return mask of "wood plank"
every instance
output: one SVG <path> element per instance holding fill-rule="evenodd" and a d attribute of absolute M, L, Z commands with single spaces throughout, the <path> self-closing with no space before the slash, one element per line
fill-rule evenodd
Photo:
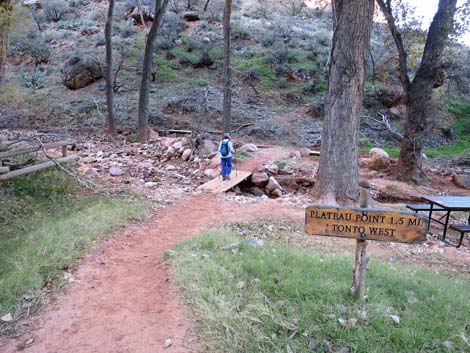
<path fill-rule="evenodd" d="M 220 176 L 200 186 L 199 189 L 205 191 L 216 193 L 222 193 L 227 191 L 234 187 L 252 175 L 252 171 L 243 171 L 239 170 L 235 172 L 232 172 L 230 180 L 223 181 Z"/>
<path fill-rule="evenodd" d="M 55 165 L 54 161 L 49 161 L 43 163 L 24 168 L 0 175 L 0 180 L 5 180 L 22 175 L 28 174 L 37 171 L 50 167 Z M 57 159 L 56 158 L 56 162 L 61 163 L 69 162 L 78 158 L 78 155 L 72 155 L 70 156 L 65 157 Z"/>
<path fill-rule="evenodd" d="M 341 237 L 366 240 L 374 240 L 394 242 L 401 242 L 414 243 L 426 240 L 426 235 L 427 217 L 415 214 L 417 213 L 395 211 L 375 210 L 360 208 L 334 207 L 313 205 L 307 208 L 306 213 L 305 231 L 309 234 L 333 237 Z"/>
<path fill-rule="evenodd" d="M 37 145 L 37 146 L 15 149 L 3 152 L 0 152 L 0 158 L 6 158 L 24 154 L 38 151 L 42 149 L 42 147 L 41 147 Z M 63 141 L 59 142 L 43 144 L 43 147 L 47 149 L 52 148 L 63 146 L 72 145 L 76 143 L 77 142 L 70 140 L 66 140 L 68 141 Z"/>

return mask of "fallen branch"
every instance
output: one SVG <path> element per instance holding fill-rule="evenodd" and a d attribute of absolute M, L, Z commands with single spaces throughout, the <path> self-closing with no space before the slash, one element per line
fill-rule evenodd
<path fill-rule="evenodd" d="M 379 114 L 382 118 L 383 123 L 389 132 L 400 140 L 401 140 L 405 137 L 402 134 L 392 127 L 386 115 L 379 112 Z"/>
<path fill-rule="evenodd" d="M 245 123 L 247 124 L 243 124 L 236 129 L 235 132 L 235 133 L 239 133 L 240 130 L 246 127 L 256 125 L 253 123 Z"/>

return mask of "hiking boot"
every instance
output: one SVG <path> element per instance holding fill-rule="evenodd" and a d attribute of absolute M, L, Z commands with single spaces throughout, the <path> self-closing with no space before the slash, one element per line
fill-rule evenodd
<path fill-rule="evenodd" d="M 232 178 L 230 176 L 226 176 L 226 180 L 230 180 Z"/>
<path fill-rule="evenodd" d="M 226 181 L 227 179 L 226 175 L 225 177 L 224 175 L 222 178 L 223 181 Z"/>

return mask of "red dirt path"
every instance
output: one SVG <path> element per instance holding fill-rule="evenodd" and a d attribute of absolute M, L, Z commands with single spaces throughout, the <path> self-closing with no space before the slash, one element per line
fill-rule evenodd
<path fill-rule="evenodd" d="M 227 201 L 222 197 L 214 195 L 202 195 L 197 197 L 189 197 L 168 208 L 153 215 L 153 219 L 143 224 L 132 225 L 101 244 L 84 261 L 74 274 L 79 283 L 72 285 L 56 299 L 52 308 L 36 316 L 37 329 L 29 334 L 0 346 L 2 352 L 9 353 L 21 350 L 25 341 L 32 338 L 35 342 L 24 351 L 35 353 L 102 353 L 195 352 L 190 315 L 181 304 L 180 297 L 172 282 L 171 270 L 162 257 L 165 250 L 170 249 L 180 241 L 196 235 L 218 224 L 228 221 L 248 221 L 272 215 L 274 211 L 277 217 L 291 219 L 302 219 L 303 209 L 286 208 L 271 199 L 243 205 Z M 254 169 L 264 161 L 284 155 L 287 150 L 274 148 L 260 153 L 253 159 L 246 161 L 242 166 L 244 170 Z M 172 339 L 171 347 L 163 348 L 166 339 Z"/>
<path fill-rule="evenodd" d="M 72 286 L 58 298 L 53 308 L 39 316 L 40 328 L 29 336 L 19 341 L 10 342 L 5 348 L 4 352 L 16 352 L 18 346 L 28 338 L 34 338 L 34 343 L 26 352 L 48 353 L 65 352 L 71 353 L 94 352 L 106 353 L 131 352 L 193 352 L 190 317 L 181 304 L 178 293 L 173 287 L 170 268 L 163 262 L 162 255 L 165 249 L 171 249 L 176 243 L 195 235 L 222 221 L 254 220 L 255 218 L 269 216 L 274 208 L 277 215 L 288 219 L 302 217 L 302 210 L 282 209 L 271 200 L 245 205 L 218 200 L 216 195 L 203 195 L 198 197 L 187 199 L 168 209 L 161 215 L 155 215 L 156 220 L 141 224 L 132 225 L 114 238 L 103 243 L 93 254 L 89 255 L 74 275 L 81 283 Z M 164 343 L 169 337 L 174 344 L 165 350 Z M 220 219 L 220 214 L 227 215 L 224 220 Z"/>

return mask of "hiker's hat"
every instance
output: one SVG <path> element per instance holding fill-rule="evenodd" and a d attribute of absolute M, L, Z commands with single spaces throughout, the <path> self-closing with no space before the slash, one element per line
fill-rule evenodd
<path fill-rule="evenodd" d="M 224 136 L 223 134 L 224 139 L 230 139 L 230 135 L 227 131 L 225 134 L 224 132 Z"/>

